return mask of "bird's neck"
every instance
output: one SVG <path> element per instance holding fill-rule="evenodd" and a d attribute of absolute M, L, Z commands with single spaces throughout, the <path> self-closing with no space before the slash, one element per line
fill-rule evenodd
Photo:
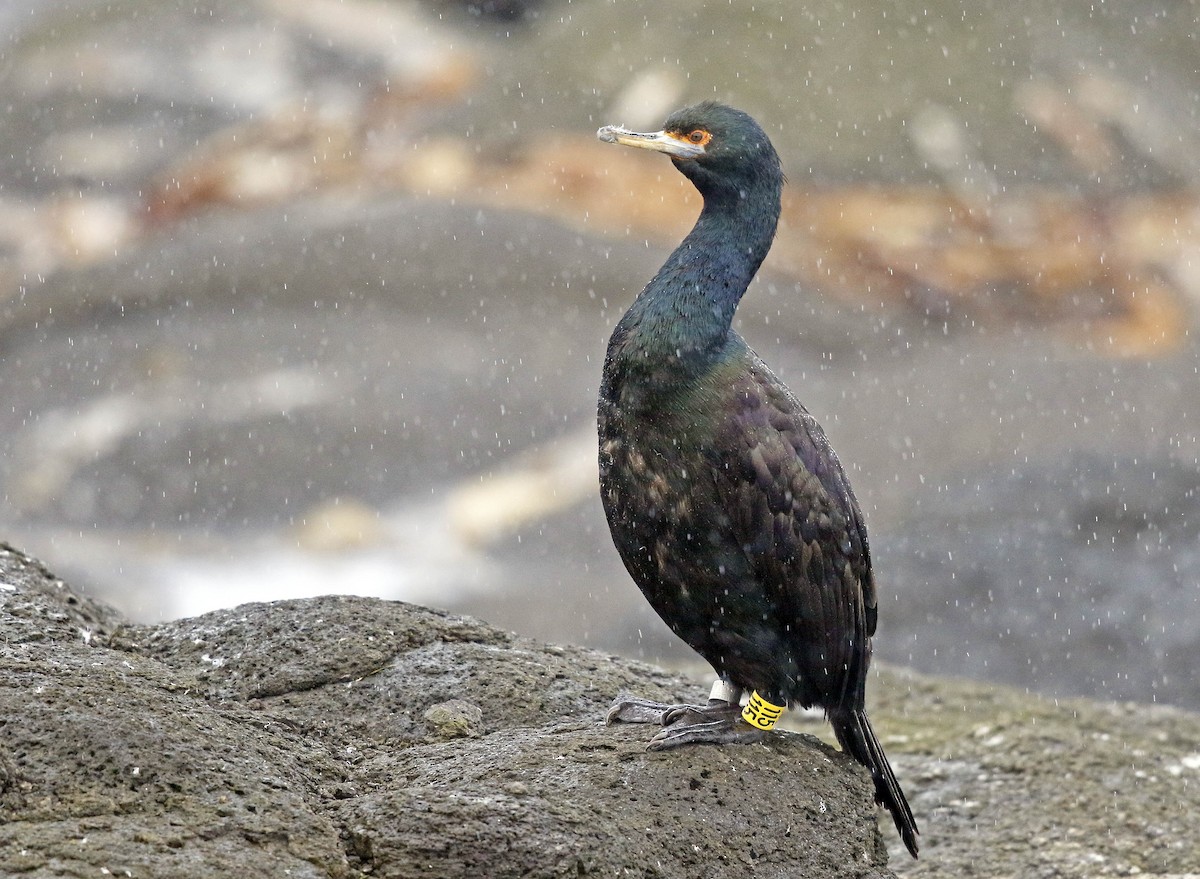
<path fill-rule="evenodd" d="M 731 192 L 706 195 L 704 207 L 696 224 L 631 306 L 613 336 L 608 357 L 618 356 L 635 369 L 638 362 L 656 366 L 671 364 L 678 368 L 704 368 L 718 358 L 730 336 L 732 319 L 739 302 L 771 246 L 779 216 L 779 193 L 777 187 L 763 192 Z"/>

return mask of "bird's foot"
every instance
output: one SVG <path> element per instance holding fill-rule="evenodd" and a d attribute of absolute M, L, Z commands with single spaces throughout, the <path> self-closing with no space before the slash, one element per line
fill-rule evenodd
<path fill-rule="evenodd" d="M 740 715 L 741 709 L 737 703 L 731 703 L 721 699 L 711 698 L 705 706 L 687 705 L 680 705 L 672 706 L 663 714 L 661 722 L 663 726 L 684 725 L 701 725 L 723 720 L 734 718 Z"/>
<path fill-rule="evenodd" d="M 682 704 L 662 703 L 630 696 L 618 696 L 612 703 L 606 716 L 606 723 L 610 725 L 614 723 L 645 723 L 666 724 L 668 715 L 675 717 L 680 712 L 687 712 L 693 710 L 701 711 L 701 707 Z"/>
<path fill-rule="evenodd" d="M 666 726 L 678 723 L 696 724 L 737 716 L 742 692 L 740 688 L 719 677 L 713 684 L 707 705 L 661 703 L 621 694 L 613 702 L 606 717 L 607 725 L 617 722 L 638 723 L 659 723 Z"/>
<path fill-rule="evenodd" d="M 753 726 L 741 718 L 737 706 L 727 706 L 723 716 L 718 719 L 699 722 L 678 722 L 666 727 L 651 739 L 647 749 L 654 751 L 660 751 L 693 744 L 748 744 L 761 742 L 771 734 Z"/>
<path fill-rule="evenodd" d="M 714 685 L 707 705 L 666 704 L 625 696 L 615 700 L 607 716 L 607 722 L 659 722 L 665 728 L 651 739 L 648 749 L 658 751 L 693 744 L 747 744 L 763 741 L 784 709 L 767 701 L 755 692 L 744 712 L 740 705 L 741 689 L 719 678 Z"/>
<path fill-rule="evenodd" d="M 619 696 L 612 704 L 606 716 L 606 723 L 610 725 L 617 722 L 632 723 L 656 723 L 666 726 L 678 723 L 691 724 L 705 723 L 728 716 L 736 716 L 740 709 L 736 705 L 720 699 L 710 699 L 706 705 L 675 704 L 656 702 L 629 696 L 623 697 Z"/>

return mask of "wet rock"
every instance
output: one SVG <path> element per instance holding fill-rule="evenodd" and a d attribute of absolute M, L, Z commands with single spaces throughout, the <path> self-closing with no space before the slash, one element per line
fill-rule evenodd
<path fill-rule="evenodd" d="M 434 728 L 436 736 L 447 739 L 462 737 L 478 738 L 483 732 L 483 713 L 480 707 L 472 703 L 457 699 L 453 699 L 431 706 L 422 716 Z"/>
<path fill-rule="evenodd" d="M 290 875 L 297 876 L 548 876 L 635 871 L 648 875 L 740 876 L 750 864 L 807 875 L 882 877 L 888 874 L 867 779 L 853 764 L 809 735 L 787 734 L 765 747 L 697 750 L 668 756 L 647 753 L 645 727 L 605 728 L 600 720 L 613 693 L 626 688 L 669 700 L 700 697 L 699 687 L 646 666 L 576 648 L 541 645 L 475 621 L 400 603 L 344 597 L 245 606 L 159 626 L 132 626 L 108 618 L 111 634 L 84 639 L 68 622 L 82 602 L 35 562 L 6 547 L 0 555 L 0 663 L 0 873 L 42 877 L 99 873 L 164 876 Z"/>
<path fill-rule="evenodd" d="M 156 626 L 131 625 L 74 593 L 36 561 L 0 545 L 0 873 L 39 877 L 100 874 L 162 876 L 280 875 L 334 877 L 638 875 L 691 877 L 796 876 L 884 877 L 1189 875 L 1200 865 L 1200 848 L 1191 825 L 1200 807 L 1200 716 L 1147 705 L 1048 700 L 1001 687 L 886 670 L 871 680 L 872 715 L 922 826 L 922 860 L 908 860 L 885 815 L 881 834 L 865 773 L 811 733 L 828 735 L 823 718 L 793 713 L 789 731 L 762 745 L 649 754 L 643 726 L 604 727 L 600 720 L 612 694 L 624 689 L 667 700 L 703 698 L 703 686 L 645 665 L 578 648 L 536 643 L 472 619 L 396 602 L 347 597 L 255 604 Z"/>

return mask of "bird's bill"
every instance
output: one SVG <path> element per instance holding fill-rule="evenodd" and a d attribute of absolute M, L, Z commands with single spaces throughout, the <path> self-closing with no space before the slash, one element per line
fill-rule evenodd
<path fill-rule="evenodd" d="M 604 126 L 597 131 L 597 138 L 604 142 L 621 144 L 665 153 L 673 158 L 686 160 L 695 159 L 703 155 L 705 151 L 704 146 L 684 139 L 678 135 L 664 131 L 645 133 L 630 131 L 619 126 Z"/>

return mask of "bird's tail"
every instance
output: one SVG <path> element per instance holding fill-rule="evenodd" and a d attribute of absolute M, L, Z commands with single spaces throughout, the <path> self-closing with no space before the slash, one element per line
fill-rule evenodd
<path fill-rule="evenodd" d="M 909 853 L 915 858 L 918 852 L 917 837 L 919 831 L 909 805 L 865 712 L 860 709 L 837 709 L 829 711 L 829 718 L 836 736 L 843 750 L 870 770 L 876 789 L 875 801 L 887 808 Z"/>

